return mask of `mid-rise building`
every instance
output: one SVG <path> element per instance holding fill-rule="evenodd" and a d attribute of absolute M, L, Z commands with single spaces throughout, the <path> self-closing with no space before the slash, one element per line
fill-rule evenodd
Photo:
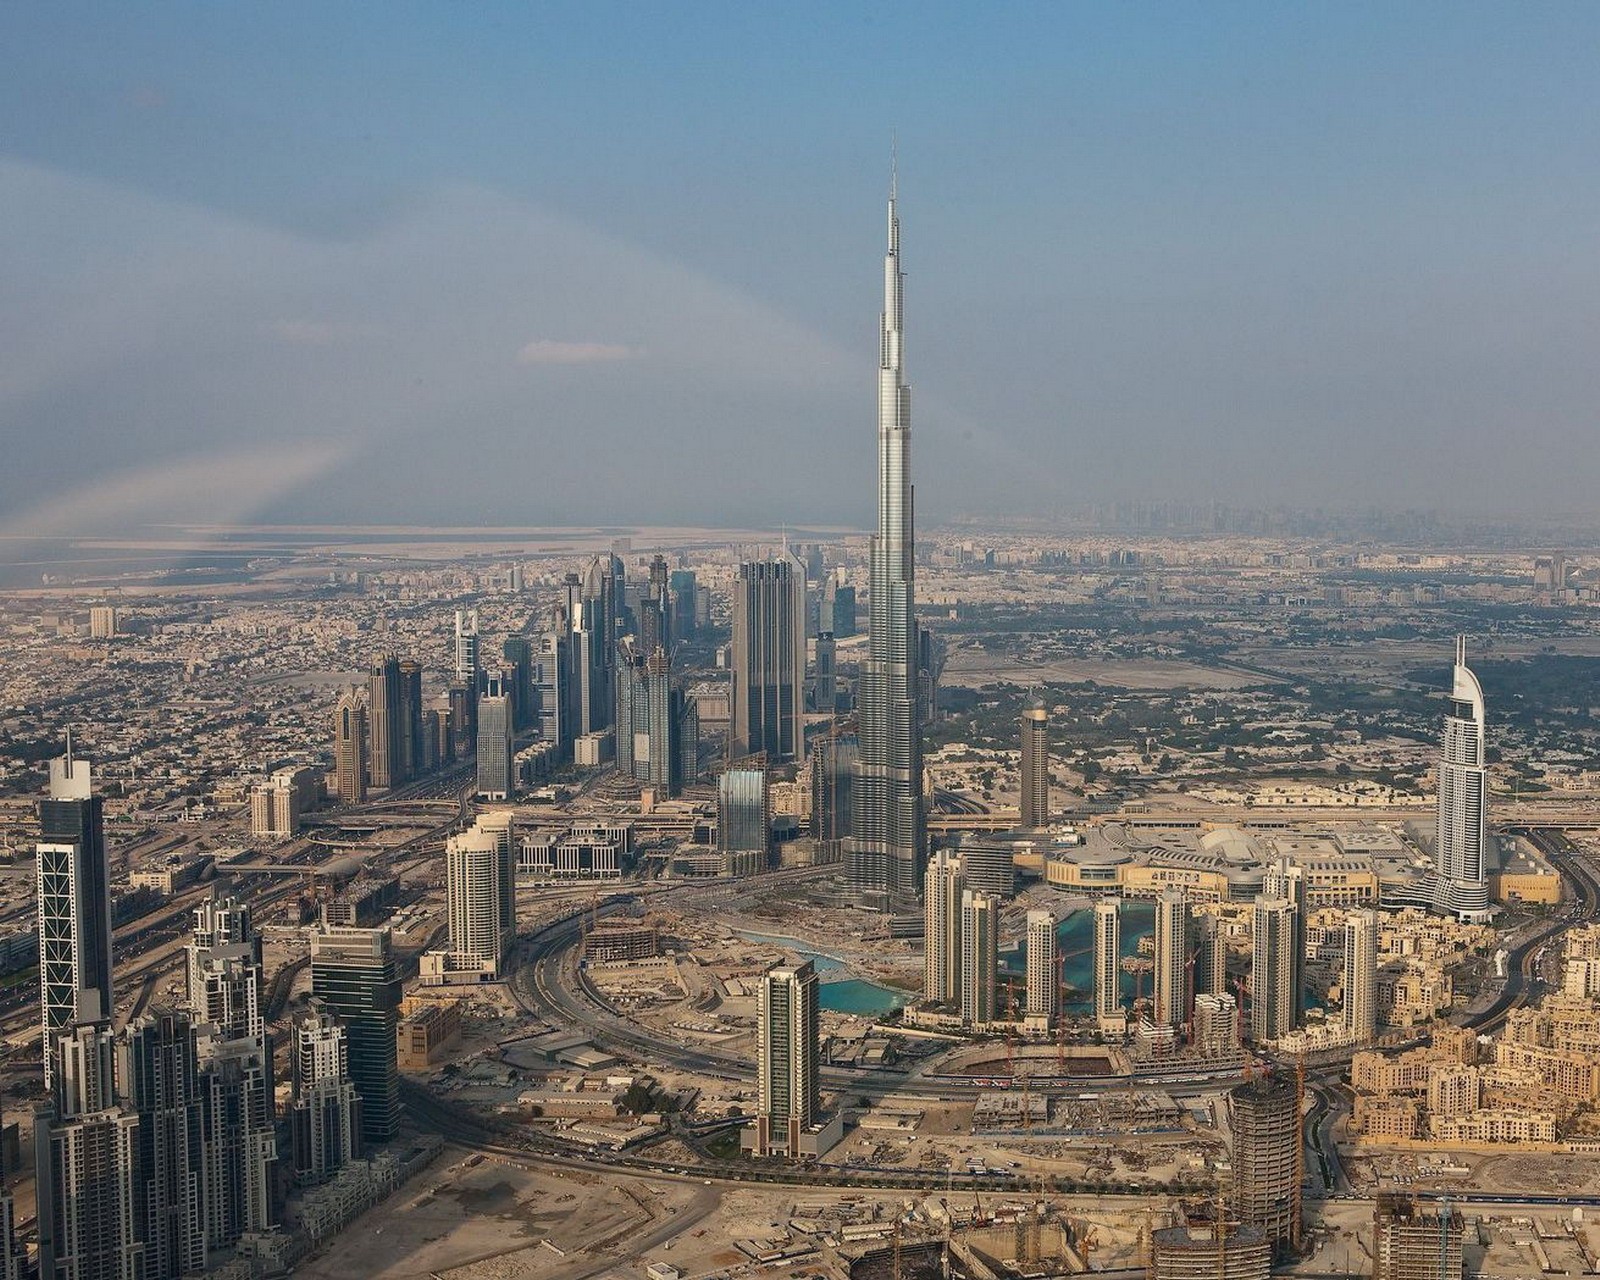
<path fill-rule="evenodd" d="M 732 712 L 730 723 L 731 754 L 736 759 L 764 752 L 769 764 L 804 758 L 805 617 L 806 571 L 794 557 L 787 554 L 772 560 L 741 563 L 732 590 L 733 607 L 731 656 Z"/>
<path fill-rule="evenodd" d="M 1266 1280 L 1270 1274 L 1273 1248 L 1260 1228 L 1223 1221 L 1157 1228 L 1150 1235 L 1149 1280 Z"/>
<path fill-rule="evenodd" d="M 74 758 L 69 737 L 64 756 L 49 762 L 49 795 L 38 804 L 40 838 L 36 846 L 36 871 L 42 1047 L 46 1088 L 51 1086 L 57 1056 L 53 1048 L 56 1038 L 81 1023 L 109 1019 L 113 1009 L 111 919 L 108 866 L 101 798 L 93 794 L 90 762 Z"/>
<path fill-rule="evenodd" d="M 90 607 L 89 612 L 90 639 L 108 639 L 116 637 L 119 632 L 119 616 L 116 606 L 99 605 Z"/>
<path fill-rule="evenodd" d="M 344 1024 L 348 1037 L 349 1072 L 361 1101 L 362 1139 L 367 1144 L 390 1142 L 397 1130 L 400 1108 L 398 1086 L 396 1033 L 402 988 L 389 930 L 322 926 L 311 933 L 312 994 Z"/>
<path fill-rule="evenodd" d="M 964 889 L 961 898 L 961 970 L 960 1009 L 963 1026 L 984 1027 L 998 1017 L 997 996 L 999 900 L 990 894 Z"/>
<path fill-rule="evenodd" d="M 1461 1213 L 1447 1204 L 1425 1209 L 1410 1196 L 1384 1192 L 1377 1199 L 1374 1211 L 1373 1280 L 1461 1280 L 1464 1273 L 1463 1247 L 1464 1221 Z"/>
<path fill-rule="evenodd" d="M 760 768 L 732 768 L 722 774 L 718 782 L 718 810 L 717 847 L 724 875 L 742 877 L 762 873 L 771 866 L 771 806 L 767 772 Z"/>
<path fill-rule="evenodd" d="M 1211 1057 L 1235 1057 L 1240 1046 L 1237 1004 L 1233 996 L 1225 993 L 1201 993 L 1195 999 L 1191 1041 L 1198 1052 Z"/>
<path fill-rule="evenodd" d="M 1057 920 L 1054 914 L 1046 910 L 1029 910 L 1025 922 L 1026 1013 L 1029 1023 L 1046 1030 L 1053 1026 L 1057 1011 Z"/>
<path fill-rule="evenodd" d="M 258 837 L 285 839 L 298 835 L 304 815 L 319 803 L 322 778 L 320 770 L 309 767 L 287 767 L 274 771 L 265 782 L 252 786 L 251 799 L 252 834 Z"/>
<path fill-rule="evenodd" d="M 781 1151 L 795 1157 L 801 1153 L 802 1136 L 820 1120 L 819 982 L 811 960 L 796 964 L 778 965 L 768 970 L 761 979 L 758 1014 L 758 1108 L 753 1136 L 755 1153 L 763 1155 Z"/>
<path fill-rule="evenodd" d="M 1034 701 L 1023 711 L 1020 724 L 1021 735 L 1019 825 L 1025 829 L 1040 829 L 1048 826 L 1050 819 L 1049 789 L 1050 779 L 1050 756 L 1048 738 L 1048 714 L 1042 703 Z"/>

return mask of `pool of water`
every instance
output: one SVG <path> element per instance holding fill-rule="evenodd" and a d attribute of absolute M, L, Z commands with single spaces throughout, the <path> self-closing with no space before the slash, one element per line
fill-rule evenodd
<path fill-rule="evenodd" d="M 755 942 L 782 948 L 802 960 L 811 960 L 820 978 L 819 1005 L 824 1010 L 874 1016 L 880 1016 L 912 1002 L 913 996 L 867 980 L 840 976 L 830 979 L 827 975 L 845 970 L 845 961 L 839 957 L 806 949 L 800 939 L 789 936 L 762 933 L 746 930 L 733 930 L 736 936 Z"/>
<path fill-rule="evenodd" d="M 858 979 L 842 979 L 822 982 L 819 989 L 819 1006 L 825 1010 L 873 1016 L 881 1016 L 910 1002 L 912 997 L 909 993 L 899 992 L 872 982 Z"/>

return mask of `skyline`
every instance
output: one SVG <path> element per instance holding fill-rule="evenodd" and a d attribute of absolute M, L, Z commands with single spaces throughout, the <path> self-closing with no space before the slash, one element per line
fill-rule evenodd
<path fill-rule="evenodd" d="M 838 481 L 870 466 L 859 361 L 872 305 L 863 284 L 893 125 L 914 213 L 919 313 L 919 459 L 926 519 L 1054 511 L 1086 498 L 1576 512 L 1599 477 L 1588 440 L 1600 382 L 1587 355 L 1596 291 L 1586 40 L 1600 19 L 1578 6 L 1544 9 L 1507 30 L 1488 6 L 1292 15 L 1260 7 L 1181 20 L 1128 10 L 1010 10 L 989 21 L 935 10 L 919 23 L 827 10 L 812 24 L 722 10 L 685 20 L 416 8 L 388 23 L 371 7 L 318 16 L 319 43 L 291 11 L 246 15 L 173 4 L 130 17 L 109 6 L 1 18 L 20 71 L 0 93 L 0 186 L 14 223 L 0 259 L 15 292 L 0 319 L 0 417 L 15 453 L 0 486 L 0 534 L 121 531 L 152 519 L 546 524 L 772 521 L 869 525 L 870 491 Z M 866 56 L 892 28 L 903 41 L 883 68 Z"/>

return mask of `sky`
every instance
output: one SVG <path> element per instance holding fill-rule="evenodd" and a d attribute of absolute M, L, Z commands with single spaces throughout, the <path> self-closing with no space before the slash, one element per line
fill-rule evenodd
<path fill-rule="evenodd" d="M 1587 515 L 1599 485 L 1600 7 L 1590 4 L 649 4 L 347 3 L 0 5 L 0 536 L 112 533 L 150 522 L 252 523 L 866 525 L 874 503 L 875 360 L 890 146 L 897 139 L 918 519 L 1061 512 L 1121 499 Z"/>

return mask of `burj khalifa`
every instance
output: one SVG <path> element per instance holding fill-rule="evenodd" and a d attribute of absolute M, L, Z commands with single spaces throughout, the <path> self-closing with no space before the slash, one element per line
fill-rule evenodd
<path fill-rule="evenodd" d="M 870 605 L 869 648 L 858 679 L 859 749 L 853 783 L 853 832 L 848 847 L 849 888 L 859 905 L 880 910 L 912 908 L 921 892 L 925 838 L 921 727 L 919 720 L 919 636 L 914 614 L 914 492 L 910 477 L 911 399 L 903 368 L 903 291 L 895 183 L 891 180 L 880 335 L 878 389 L 878 523 L 870 545 Z"/>

